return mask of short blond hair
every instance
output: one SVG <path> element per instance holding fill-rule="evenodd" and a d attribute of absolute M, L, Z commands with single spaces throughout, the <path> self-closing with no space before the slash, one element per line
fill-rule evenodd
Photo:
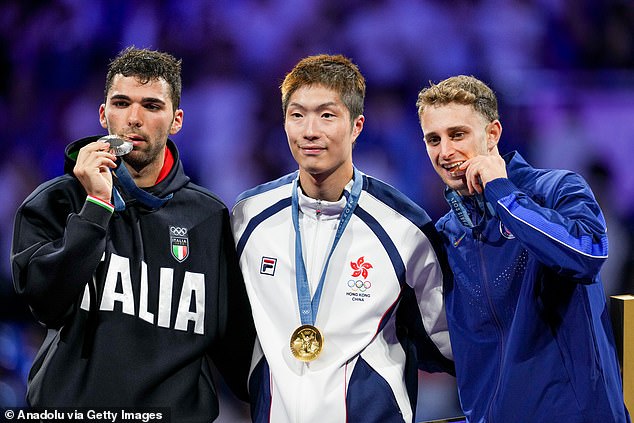
<path fill-rule="evenodd" d="M 419 92 L 416 104 L 419 118 L 424 111 L 426 107 L 434 105 L 445 105 L 451 103 L 456 103 L 466 105 L 470 105 L 490 122 L 499 119 L 498 104 L 496 96 L 489 86 L 480 80 L 472 76 L 458 75 L 446 79 L 436 84 L 430 81 L 429 86 L 425 87 Z"/>

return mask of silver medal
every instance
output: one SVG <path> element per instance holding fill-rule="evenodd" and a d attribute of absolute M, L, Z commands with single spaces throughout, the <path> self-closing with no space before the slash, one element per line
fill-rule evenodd
<path fill-rule="evenodd" d="M 132 143 L 116 135 L 108 135 L 100 138 L 99 141 L 108 142 L 111 148 L 110 149 L 111 153 L 117 156 L 122 156 L 127 154 L 132 151 L 133 147 Z"/>

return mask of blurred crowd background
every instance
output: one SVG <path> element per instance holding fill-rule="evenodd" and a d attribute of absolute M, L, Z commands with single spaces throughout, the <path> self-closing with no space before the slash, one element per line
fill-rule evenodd
<path fill-rule="evenodd" d="M 62 173 L 64 145 L 80 137 L 104 133 L 98 122 L 98 108 L 103 99 L 106 66 L 119 50 L 130 45 L 165 50 L 182 59 L 184 128 L 175 138 L 187 171 L 194 181 L 214 191 L 231 207 L 241 191 L 296 169 L 283 130 L 279 86 L 284 76 L 300 58 L 310 54 L 341 53 L 356 61 L 367 80 L 365 127 L 355 147 L 355 164 L 362 170 L 392 184 L 425 208 L 434 220 L 446 212 L 441 183 L 428 162 L 415 109 L 416 93 L 431 80 L 435 82 L 455 74 L 472 74 L 489 83 L 498 94 L 503 131 L 500 152 L 520 151 L 534 166 L 565 168 L 579 172 L 591 183 L 609 224 L 610 257 L 603 269 L 607 295 L 633 292 L 634 170 L 634 0 L 106 0 L 3 0 L 0 4 L 0 215 L 0 243 L 3 253 L 0 262 L 0 406 L 22 406 L 28 369 L 45 331 L 30 316 L 27 306 L 13 294 L 9 260 L 14 210 L 39 183 Z M 422 374 L 418 419 L 445 417 L 459 413 L 452 377 Z M 247 421 L 243 404 L 224 406 L 221 422 Z"/>

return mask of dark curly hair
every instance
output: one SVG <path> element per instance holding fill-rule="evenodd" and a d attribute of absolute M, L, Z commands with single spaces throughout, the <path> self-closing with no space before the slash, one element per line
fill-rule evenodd
<path fill-rule="evenodd" d="M 144 49 L 140 49 L 133 47 L 128 47 L 120 52 L 109 64 L 104 94 L 105 101 L 107 99 L 108 93 L 112 85 L 114 77 L 118 74 L 125 76 L 135 76 L 143 85 L 153 80 L 164 79 L 170 87 L 171 91 L 171 97 L 174 111 L 179 107 L 182 87 L 181 74 L 181 61 L 167 53 L 153 50 Z"/>

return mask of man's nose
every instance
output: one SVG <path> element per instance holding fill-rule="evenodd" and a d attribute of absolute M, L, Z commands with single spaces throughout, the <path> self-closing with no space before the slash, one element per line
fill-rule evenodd
<path fill-rule="evenodd" d="M 132 105 L 129 107 L 128 122 L 128 126 L 133 126 L 138 127 L 142 126 L 143 120 L 142 122 L 140 106 L 138 105 Z"/>
<path fill-rule="evenodd" d="M 441 139 L 439 146 L 440 150 L 440 154 L 442 158 L 447 158 L 451 156 L 454 152 L 454 148 L 453 145 L 450 140 L 446 139 Z"/>
<path fill-rule="evenodd" d="M 304 138 L 309 139 L 313 139 L 318 138 L 319 134 L 319 125 L 318 118 L 308 116 L 305 120 L 304 128 L 303 133 Z"/>

